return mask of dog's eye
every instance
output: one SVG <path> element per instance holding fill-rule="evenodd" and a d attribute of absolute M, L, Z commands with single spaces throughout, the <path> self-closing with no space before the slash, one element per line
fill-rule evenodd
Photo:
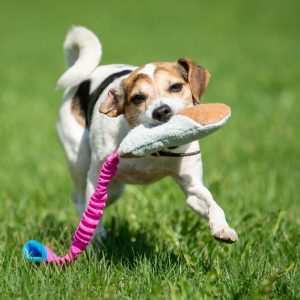
<path fill-rule="evenodd" d="M 137 105 L 145 101 L 145 96 L 141 94 L 135 94 L 135 95 L 131 97 L 131 102 Z"/>
<path fill-rule="evenodd" d="M 172 84 L 169 89 L 170 92 L 180 92 L 182 88 L 183 85 L 180 83 L 174 83 L 176 84 Z"/>

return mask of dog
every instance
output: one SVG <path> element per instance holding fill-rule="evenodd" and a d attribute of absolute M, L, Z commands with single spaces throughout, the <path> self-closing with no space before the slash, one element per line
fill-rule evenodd
<path fill-rule="evenodd" d="M 102 55 L 102 47 L 97 37 L 89 30 L 83 27 L 73 27 L 66 37 L 64 47 L 67 70 L 60 78 L 57 85 L 65 90 L 57 124 L 57 132 L 67 158 L 68 164 L 74 185 L 74 189 L 72 198 L 75 204 L 79 215 L 83 214 L 86 205 L 97 184 L 99 169 L 109 155 L 113 153 L 130 129 L 140 124 L 146 124 L 159 125 L 170 120 L 174 114 L 183 109 L 199 104 L 202 95 L 207 87 L 210 76 L 209 71 L 187 58 L 182 58 L 174 62 L 156 62 L 147 64 L 141 67 L 123 64 L 117 64 L 98 66 Z M 229 227 L 223 210 L 216 202 L 208 189 L 203 185 L 202 176 L 202 164 L 199 143 L 196 141 L 186 145 L 164 151 L 165 156 L 149 156 L 141 158 L 133 158 L 121 159 L 117 175 L 109 187 L 109 205 L 121 196 L 125 184 L 145 184 L 154 182 L 167 176 L 171 176 L 185 194 L 187 204 L 198 214 L 207 218 L 212 236 L 219 241 L 227 243 L 234 243 L 238 238 L 237 233 Z M 104 228 L 98 227 L 98 236 L 105 236 Z M 188 153 L 199 153 L 189 157 Z"/>

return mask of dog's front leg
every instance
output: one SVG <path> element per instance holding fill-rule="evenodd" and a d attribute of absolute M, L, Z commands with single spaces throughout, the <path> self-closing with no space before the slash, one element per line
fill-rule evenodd
<path fill-rule="evenodd" d="M 229 243 L 233 243 L 237 241 L 238 237 L 235 231 L 229 227 L 228 223 L 227 223 L 223 209 L 217 204 L 209 190 L 202 184 L 202 170 L 201 157 L 192 159 L 188 158 L 184 158 L 182 162 L 179 174 L 173 177 L 179 185 L 187 197 L 187 204 L 197 213 L 208 219 L 210 229 L 214 238 L 222 242 Z"/>

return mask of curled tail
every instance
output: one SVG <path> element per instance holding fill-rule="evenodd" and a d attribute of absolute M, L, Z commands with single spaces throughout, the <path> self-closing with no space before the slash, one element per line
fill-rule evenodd
<path fill-rule="evenodd" d="M 66 72 L 60 77 L 57 83 L 57 89 L 66 88 L 78 85 L 81 82 L 87 79 L 88 76 L 94 71 L 98 64 L 101 58 L 102 54 L 102 48 L 99 40 L 94 33 L 83 27 L 77 26 L 72 28 L 66 37 L 64 44 L 65 59 L 67 68 Z"/>

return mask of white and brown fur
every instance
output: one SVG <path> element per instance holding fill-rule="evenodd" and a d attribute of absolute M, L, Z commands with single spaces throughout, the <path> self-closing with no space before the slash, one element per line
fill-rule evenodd
<path fill-rule="evenodd" d="M 209 72 L 186 57 L 175 62 L 151 63 L 139 68 L 128 65 L 106 65 L 97 67 L 102 54 L 99 40 L 91 31 L 82 27 L 75 27 L 67 35 L 64 46 L 68 69 L 58 81 L 58 87 L 66 89 L 60 110 L 57 126 L 57 131 L 61 142 L 64 148 L 74 185 L 73 200 L 80 215 L 83 213 L 86 203 L 96 187 L 99 169 L 105 160 L 118 146 L 130 128 L 141 123 L 148 123 L 159 124 L 168 120 L 154 117 L 153 112 L 162 106 L 167 105 L 169 118 L 178 111 L 186 107 L 197 105 L 208 83 L 209 77 Z M 117 176 L 110 186 L 109 193 L 109 201 L 114 202 L 122 193 L 124 184 L 144 184 L 156 181 L 166 176 L 171 176 L 185 194 L 187 204 L 198 214 L 207 218 L 212 235 L 218 240 L 230 243 L 237 241 L 237 234 L 227 223 L 223 210 L 216 202 L 210 192 L 203 184 L 201 154 L 185 157 L 152 157 L 121 159 Z M 127 69 L 133 72 L 116 79 L 107 86 L 97 100 L 92 108 L 90 120 L 87 120 L 87 102 L 89 98 L 108 76 Z M 168 151 L 184 153 L 199 150 L 199 143 L 195 142 Z"/>

